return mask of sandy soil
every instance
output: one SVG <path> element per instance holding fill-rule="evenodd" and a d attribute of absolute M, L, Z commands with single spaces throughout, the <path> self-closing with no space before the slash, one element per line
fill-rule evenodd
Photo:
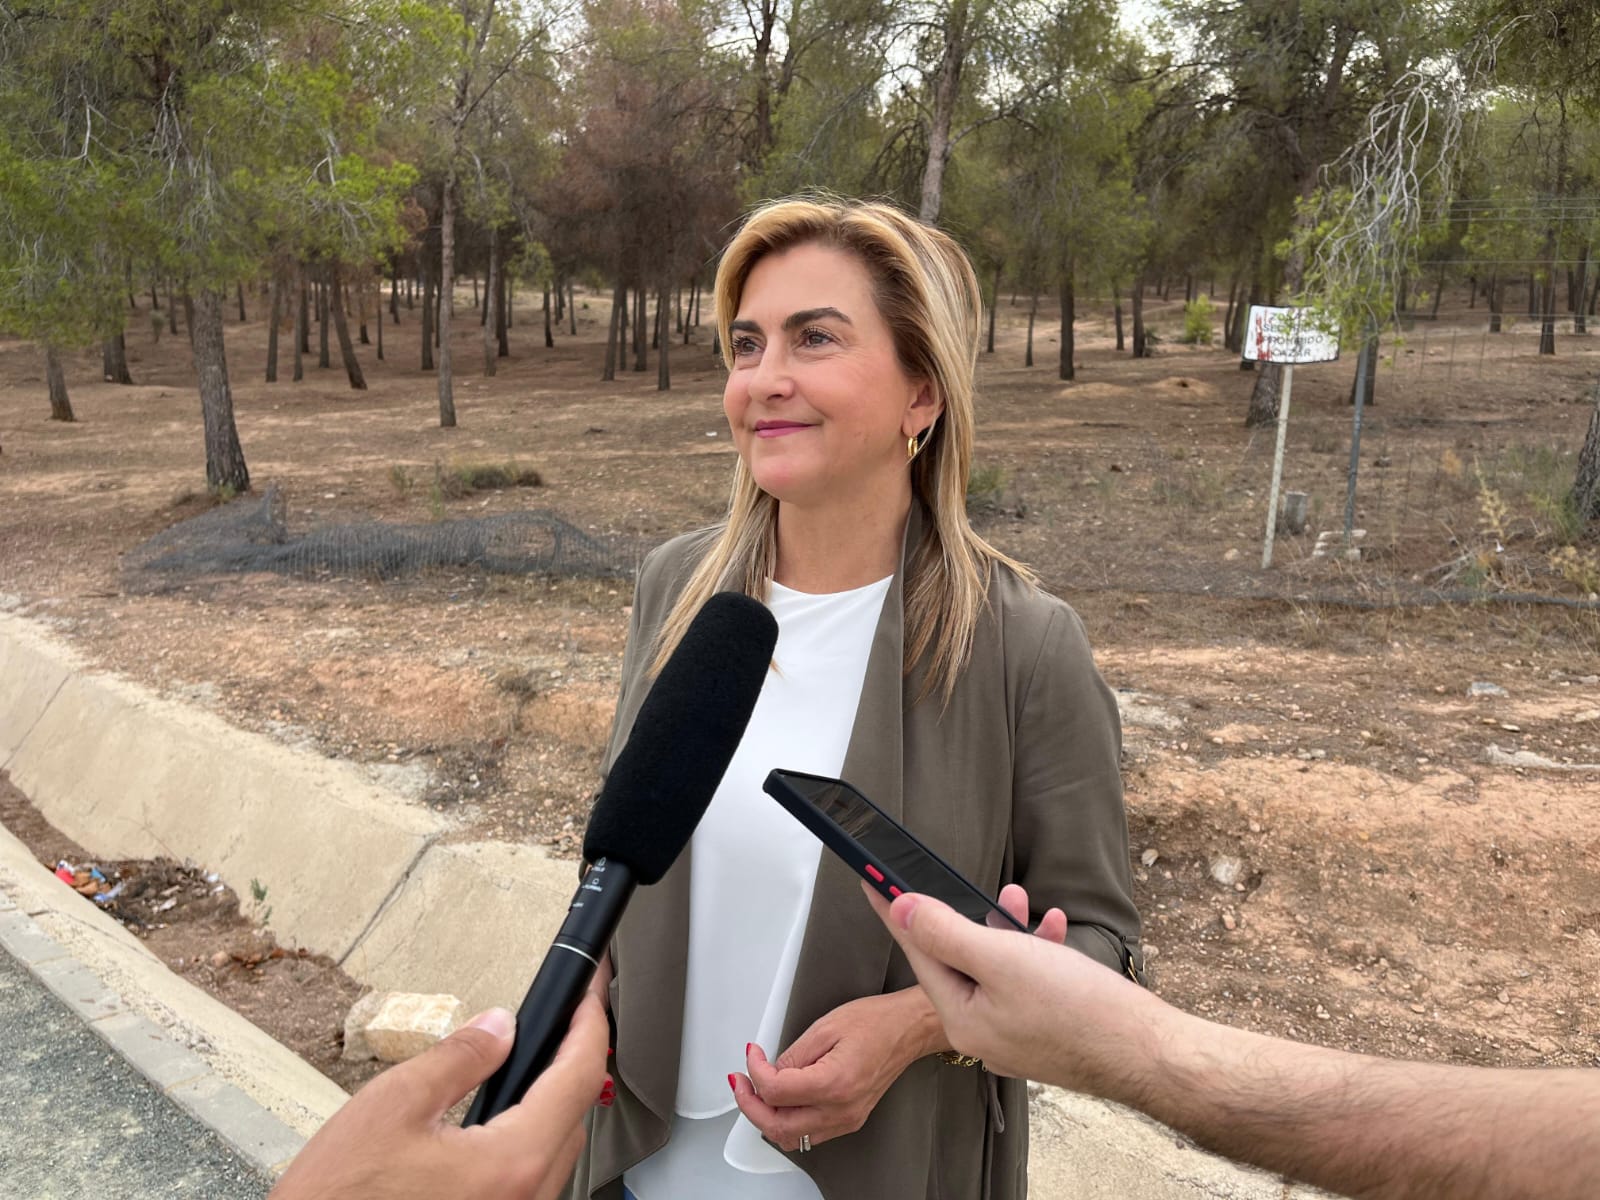
<path fill-rule="evenodd" d="M 1600 614 L 1587 607 L 1582 556 L 1600 562 L 1596 540 L 1578 541 L 1579 570 L 1553 562 L 1560 527 L 1547 496 L 1570 480 L 1600 358 L 1593 340 L 1562 336 L 1557 359 L 1538 359 L 1528 330 L 1488 339 L 1464 308 L 1415 329 L 1383 369 L 1364 433 L 1357 525 L 1366 530 L 1362 562 L 1312 557 L 1315 532 L 1339 527 L 1348 462 L 1350 361 L 1299 370 L 1295 382 L 1285 486 L 1311 493 L 1312 531 L 1279 538 L 1273 570 L 1259 570 L 1272 436 L 1241 426 L 1250 380 L 1223 351 L 1164 342 L 1143 362 L 1116 353 L 1098 310 L 1079 324 L 1079 379 L 1056 381 L 1050 326 L 1041 321 L 1035 369 L 1021 367 L 1024 310 L 1003 297 L 998 353 L 982 363 L 978 462 L 1002 478 L 977 507 L 985 535 L 1028 562 L 1083 614 L 1108 681 L 1128 693 L 1125 766 L 1135 866 L 1158 990 L 1178 1004 L 1234 1024 L 1362 1050 L 1482 1063 L 1600 1064 L 1600 770 L 1600 685 Z M 417 797 L 460 816 L 466 836 L 539 840 L 568 852 L 582 826 L 617 679 L 631 588 L 626 580 L 525 578 L 461 570 L 387 579 L 197 578 L 162 594 L 131 586 L 120 558 L 155 533 L 206 510 L 198 404 L 182 339 L 131 338 L 133 388 L 99 383 L 97 355 L 68 363 L 78 424 L 50 423 L 36 349 L 0 339 L 0 604 L 50 624 L 97 662 L 267 733 L 333 755 L 393 765 Z M 280 485 L 294 532 L 364 519 L 418 523 L 545 508 L 593 535 L 652 542 L 717 518 L 731 460 L 707 330 L 674 349 L 674 390 L 658 394 L 653 370 L 598 383 L 606 300 L 580 296 L 580 332 L 545 350 L 535 324 L 517 326 L 497 377 L 458 380 L 459 429 L 439 430 L 433 378 L 417 370 L 417 313 L 385 328 L 386 363 L 361 346 L 371 391 L 350 392 L 341 371 L 308 365 L 305 383 L 260 383 L 266 331 L 258 318 L 227 329 L 240 433 L 257 489 Z M 511 461 L 538 469 L 545 486 L 434 496 L 438 468 Z M 1493 766 L 1490 754 L 1523 750 L 1570 770 Z M 1479 603 L 1423 606 L 1428 584 L 1478 595 Z M 456 362 L 480 363 L 477 326 L 462 320 Z M 1155 329 L 1176 335 L 1179 305 L 1151 302 Z M 1561 604 L 1502 603 L 1505 593 L 1542 593 Z M 1507 694 L 1469 697 L 1480 680 Z"/>

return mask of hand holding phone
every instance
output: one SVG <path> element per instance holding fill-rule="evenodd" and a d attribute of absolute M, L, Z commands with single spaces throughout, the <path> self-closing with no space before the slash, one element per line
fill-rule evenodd
<path fill-rule="evenodd" d="M 934 896 L 968 918 L 995 928 L 1027 931 L 1027 927 L 1013 917 L 846 781 L 783 769 L 771 770 L 762 787 L 865 881 L 889 901 L 908 891 Z"/>

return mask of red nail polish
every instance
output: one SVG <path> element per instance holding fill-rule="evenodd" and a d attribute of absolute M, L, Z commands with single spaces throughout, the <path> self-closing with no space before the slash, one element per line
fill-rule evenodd
<path fill-rule="evenodd" d="M 600 1106 L 608 1109 L 614 1106 L 614 1096 L 608 1096 L 600 1101 Z"/>
<path fill-rule="evenodd" d="M 607 1053 L 608 1057 L 615 1055 L 615 1047 L 608 1047 Z"/>
<path fill-rule="evenodd" d="M 747 1042 L 745 1046 L 745 1053 L 748 1059 L 753 1043 Z"/>
<path fill-rule="evenodd" d="M 727 1076 L 730 1088 L 736 1093 L 737 1091 L 737 1075 L 732 1073 Z"/>

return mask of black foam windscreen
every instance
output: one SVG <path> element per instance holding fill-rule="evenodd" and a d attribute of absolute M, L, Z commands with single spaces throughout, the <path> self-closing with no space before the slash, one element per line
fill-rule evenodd
<path fill-rule="evenodd" d="M 603 857 L 629 866 L 640 884 L 656 884 L 678 857 L 703 816 L 743 736 L 770 665 L 778 634 L 776 620 L 764 605 L 740 593 L 722 592 L 713 595 L 696 615 L 642 703 L 625 746 L 616 758 L 592 813 L 584 838 L 583 857 L 591 862 Z"/>

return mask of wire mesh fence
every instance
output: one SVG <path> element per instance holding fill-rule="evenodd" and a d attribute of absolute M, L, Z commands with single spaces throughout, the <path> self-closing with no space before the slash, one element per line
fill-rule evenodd
<path fill-rule="evenodd" d="M 634 537 L 601 537 L 586 532 L 546 510 L 416 524 L 367 521 L 330 525 L 296 534 L 289 528 L 285 495 L 275 484 L 256 501 L 241 500 L 220 506 L 166 529 L 129 552 L 123 560 L 124 591 L 141 594 L 169 591 L 199 582 L 255 573 L 269 573 L 301 579 L 390 579 L 435 569 L 470 568 L 497 574 L 579 577 L 631 577 L 654 542 Z"/>

